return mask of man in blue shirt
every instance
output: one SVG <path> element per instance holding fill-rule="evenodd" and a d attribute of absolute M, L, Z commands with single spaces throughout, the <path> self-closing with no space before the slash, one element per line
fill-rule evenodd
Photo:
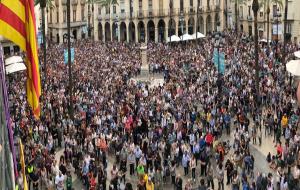
<path fill-rule="evenodd" d="M 184 174 L 185 176 L 188 175 L 188 169 L 190 158 L 190 157 L 187 152 L 185 152 L 182 158 L 182 164 L 184 168 Z"/>

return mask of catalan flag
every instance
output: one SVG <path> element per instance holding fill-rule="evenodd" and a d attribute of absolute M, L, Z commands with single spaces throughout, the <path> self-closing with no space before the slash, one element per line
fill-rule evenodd
<path fill-rule="evenodd" d="M 39 67 L 37 51 L 36 32 L 36 27 L 34 11 L 34 4 L 33 0 L 0 0 L 0 35 L 13 42 L 19 46 L 26 54 L 27 78 L 27 82 L 26 86 L 27 92 L 27 98 L 28 102 L 31 107 L 36 118 L 40 117 L 40 113 L 39 98 L 41 93 L 41 89 Z"/>
<path fill-rule="evenodd" d="M 21 139 L 19 139 L 20 151 L 20 160 L 22 172 L 23 182 L 24 186 L 24 190 L 28 190 L 28 186 L 26 176 L 26 172 L 25 170 L 26 166 L 25 168 L 24 154 L 23 143 L 22 145 Z"/>

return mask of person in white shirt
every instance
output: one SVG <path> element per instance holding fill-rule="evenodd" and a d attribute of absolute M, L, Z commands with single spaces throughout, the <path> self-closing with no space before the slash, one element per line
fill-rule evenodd
<path fill-rule="evenodd" d="M 64 188 L 64 177 L 60 171 L 56 177 L 55 176 L 55 181 L 56 189 L 59 190 L 63 190 Z"/>

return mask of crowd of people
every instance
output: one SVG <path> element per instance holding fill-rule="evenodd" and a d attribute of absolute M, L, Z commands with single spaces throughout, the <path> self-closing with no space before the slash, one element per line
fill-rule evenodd
<path fill-rule="evenodd" d="M 68 65 L 64 63 L 63 56 L 65 45 L 49 45 L 47 52 L 47 78 L 43 73 L 45 64 L 41 63 L 43 91 L 41 102 L 42 111 L 40 120 L 35 120 L 26 102 L 26 95 L 24 87 L 25 72 L 9 77 L 9 94 L 14 136 L 21 139 L 25 146 L 26 169 L 30 186 L 34 189 L 79 189 L 74 184 L 74 177 L 78 179 L 85 189 L 93 190 L 98 189 L 126 190 L 187 189 L 217 189 L 222 190 L 227 187 L 234 190 L 239 189 L 259 190 L 274 189 L 299 189 L 300 181 L 300 134 L 297 129 L 299 113 L 294 95 L 295 90 L 291 84 L 292 78 L 286 73 L 282 58 L 282 44 L 260 44 L 259 59 L 259 89 L 256 88 L 254 46 L 251 38 L 243 38 L 231 32 L 224 32 L 225 42 L 220 50 L 226 54 L 226 66 L 224 75 L 220 75 L 213 62 L 214 45 L 210 35 L 200 41 L 175 44 L 149 43 L 147 51 L 150 73 L 161 73 L 164 77 L 164 84 L 150 88 L 149 84 L 133 80 L 140 72 L 141 61 L 140 52 L 140 44 L 133 44 L 110 42 L 77 41 L 72 44 L 75 49 L 75 60 L 72 64 L 73 80 L 73 112 L 69 110 L 69 86 Z M 257 160 L 251 148 L 255 144 L 261 145 L 268 136 L 274 136 L 275 153 L 270 152 L 264 161 L 269 162 L 270 172 L 262 171 L 256 167 Z M 292 58 L 292 53 L 298 49 L 297 44 L 289 43 L 287 47 L 287 59 Z M 17 181 L 21 190 L 23 186 L 21 175 Z M 40 52 L 40 61 L 44 56 Z"/>

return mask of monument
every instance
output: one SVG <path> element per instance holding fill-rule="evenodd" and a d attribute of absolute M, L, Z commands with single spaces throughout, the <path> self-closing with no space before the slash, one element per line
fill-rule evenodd
<path fill-rule="evenodd" d="M 140 69 L 140 74 L 134 78 L 132 79 L 137 82 L 141 82 L 148 85 L 151 88 L 161 85 L 163 85 L 164 81 L 162 74 L 160 74 L 150 75 L 149 70 L 149 66 L 147 52 L 147 44 L 141 44 L 140 51 L 140 55 L 142 64 Z"/>
<path fill-rule="evenodd" d="M 149 67 L 147 53 L 147 44 L 141 44 L 140 51 L 141 59 L 142 63 L 141 68 L 140 77 L 145 79 L 149 80 Z"/>

